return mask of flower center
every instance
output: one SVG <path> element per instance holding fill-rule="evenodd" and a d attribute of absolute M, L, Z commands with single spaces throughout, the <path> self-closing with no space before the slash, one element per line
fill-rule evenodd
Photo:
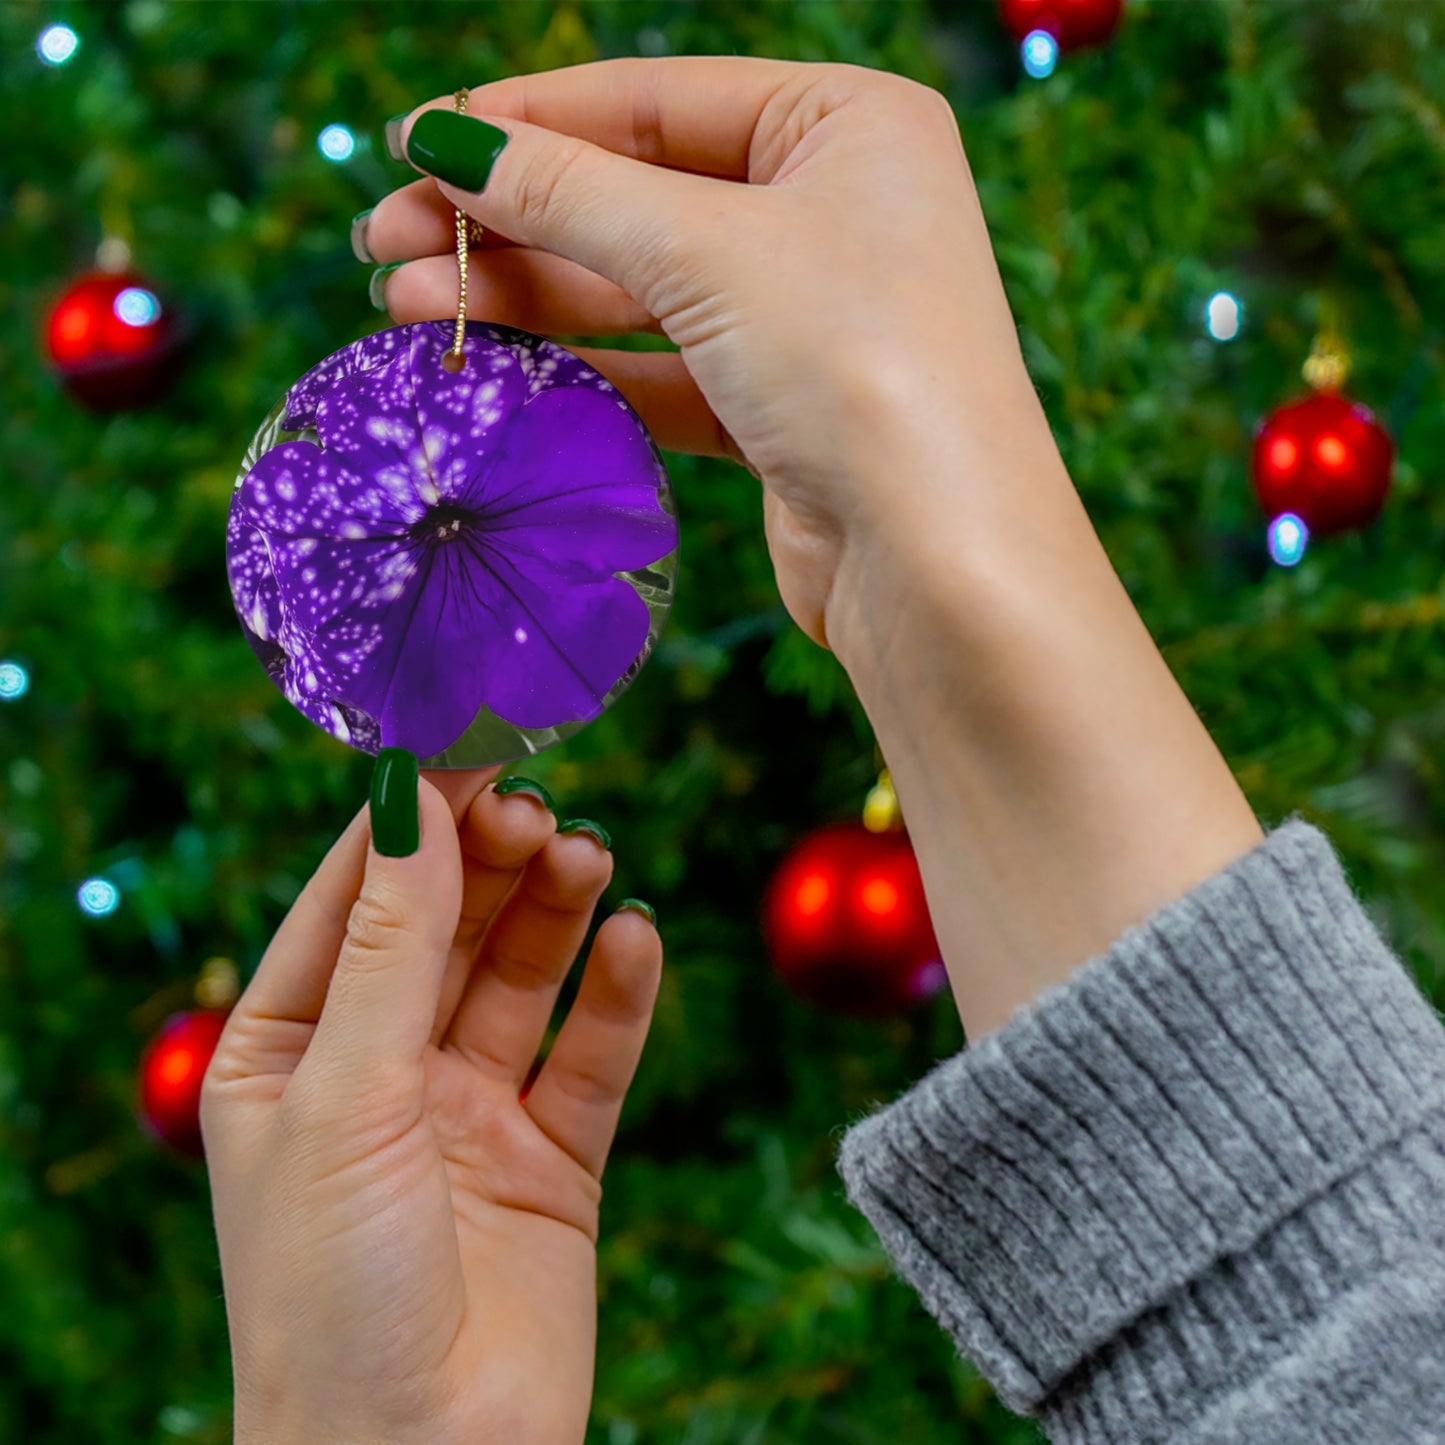
<path fill-rule="evenodd" d="M 413 526 L 411 534 L 414 540 L 431 543 L 458 540 L 476 521 L 475 515 L 468 510 L 449 504 L 430 507 L 424 517 Z"/>

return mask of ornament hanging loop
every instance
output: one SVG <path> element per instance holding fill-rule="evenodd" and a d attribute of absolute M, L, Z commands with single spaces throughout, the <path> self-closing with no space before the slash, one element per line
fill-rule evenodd
<path fill-rule="evenodd" d="M 479 243 L 483 234 L 481 226 L 459 209 L 455 211 L 456 243 L 459 281 L 459 301 L 452 348 L 442 357 L 442 367 L 449 372 L 458 372 L 466 365 L 466 359 L 463 349 L 465 334 L 467 305 L 469 245 Z M 468 88 L 459 88 L 454 95 L 454 110 L 464 115 L 468 109 L 469 93 Z"/>

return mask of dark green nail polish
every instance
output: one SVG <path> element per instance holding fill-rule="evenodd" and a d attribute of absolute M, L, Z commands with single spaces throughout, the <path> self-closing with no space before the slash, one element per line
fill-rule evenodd
<path fill-rule="evenodd" d="M 495 784 L 494 793 L 504 796 L 521 793 L 537 798 L 550 811 L 555 812 L 555 804 L 550 792 L 540 783 L 522 776 L 511 776 Z"/>
<path fill-rule="evenodd" d="M 642 900 L 633 898 L 627 898 L 618 905 L 617 912 L 628 911 L 634 911 L 646 917 L 649 922 L 655 926 L 656 922 L 656 914 L 654 909 L 648 904 Z"/>
<path fill-rule="evenodd" d="M 418 117 L 406 141 L 406 156 L 415 166 L 465 191 L 480 192 L 485 186 L 494 164 L 509 139 L 505 132 L 485 122 L 451 111 L 432 108 Z"/>
<path fill-rule="evenodd" d="M 401 136 L 402 128 L 409 112 L 390 117 L 385 123 L 384 134 L 386 148 L 392 159 L 399 161 L 405 160 Z"/>
<path fill-rule="evenodd" d="M 350 229 L 350 243 L 354 254 L 359 261 L 368 264 L 376 264 L 376 259 L 370 252 L 366 239 L 366 228 L 373 208 L 367 208 L 353 218 Z"/>
<path fill-rule="evenodd" d="M 419 846 L 418 757 L 409 751 L 397 748 L 383 748 L 378 755 L 371 783 L 370 812 L 373 842 L 378 853 L 390 857 L 405 857 L 415 853 Z"/>
<path fill-rule="evenodd" d="M 612 845 L 610 835 L 600 824 L 588 819 L 574 819 L 563 822 L 557 829 L 559 834 L 586 833 L 593 837 L 603 848 L 610 851 Z"/>
<path fill-rule="evenodd" d="M 385 288 L 387 276 L 405 262 L 393 262 L 378 267 L 373 272 L 369 281 L 368 294 L 374 307 L 382 311 L 386 311 Z"/>

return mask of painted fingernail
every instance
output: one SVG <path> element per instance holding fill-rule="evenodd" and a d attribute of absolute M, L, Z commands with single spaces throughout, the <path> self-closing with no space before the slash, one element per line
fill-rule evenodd
<path fill-rule="evenodd" d="M 386 148 L 392 159 L 402 162 L 405 158 L 402 142 L 402 128 L 409 112 L 391 117 L 385 122 L 384 135 Z"/>
<path fill-rule="evenodd" d="M 372 273 L 369 283 L 368 292 L 371 302 L 376 309 L 384 312 L 387 308 L 385 294 L 387 276 L 405 262 L 394 262 L 377 267 Z"/>
<path fill-rule="evenodd" d="M 495 784 L 494 793 L 503 796 L 519 793 L 536 798 L 550 811 L 555 812 L 555 802 L 546 788 L 540 782 L 519 776 L 511 776 Z"/>
<path fill-rule="evenodd" d="M 406 140 L 406 156 L 414 165 L 444 181 L 468 192 L 480 192 L 485 186 L 495 162 L 510 139 L 506 133 L 493 125 L 452 111 L 431 108 L 419 116 Z"/>
<path fill-rule="evenodd" d="M 370 813 L 373 843 L 378 853 L 390 857 L 405 857 L 415 853 L 419 846 L 418 757 L 406 749 L 384 748 L 379 752 L 373 773 L 370 797 Z"/>
<path fill-rule="evenodd" d="M 350 244 L 356 258 L 363 263 L 375 265 L 377 260 L 371 253 L 367 244 L 366 233 L 368 222 L 374 208 L 368 208 L 357 214 L 352 220 L 350 230 Z"/>
<path fill-rule="evenodd" d="M 560 824 L 557 830 L 559 834 L 586 833 L 595 839 L 603 849 L 610 851 L 612 844 L 609 832 L 597 822 L 587 819 L 571 819 Z"/>
<path fill-rule="evenodd" d="M 643 900 L 632 898 L 624 899 L 618 906 L 616 912 L 629 911 L 636 912 L 646 917 L 649 922 L 655 926 L 656 922 L 656 914 L 654 909 Z"/>

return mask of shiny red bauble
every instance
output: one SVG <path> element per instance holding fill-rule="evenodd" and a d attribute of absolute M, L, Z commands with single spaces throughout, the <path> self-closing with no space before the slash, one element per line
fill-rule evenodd
<path fill-rule="evenodd" d="M 1367 525 L 1378 515 L 1389 489 L 1395 447 L 1385 429 L 1365 407 L 1333 392 L 1319 392 L 1277 408 L 1260 426 L 1253 446 L 1252 475 L 1256 496 L 1270 519 L 1289 511 L 1300 517 L 1314 536 L 1327 535 Z"/>
<path fill-rule="evenodd" d="M 1116 29 L 1122 13 L 1124 0 L 999 0 L 1000 16 L 1012 35 L 1021 42 L 1034 31 L 1042 30 L 1052 35 L 1063 52 L 1107 41 Z"/>
<path fill-rule="evenodd" d="M 167 1019 L 142 1056 L 139 1071 L 139 1113 L 145 1128 L 179 1152 L 200 1158 L 204 1153 L 199 1116 L 201 1086 L 229 1014 L 226 1010 L 202 1009 L 173 1015 Z"/>
<path fill-rule="evenodd" d="M 807 836 L 785 859 L 771 881 L 764 903 L 764 932 L 776 970 L 797 994 L 831 1011 L 858 1016 L 897 1014 L 937 993 L 947 980 L 928 912 L 916 859 L 904 831 L 871 832 L 860 824 L 838 824 Z"/>
<path fill-rule="evenodd" d="M 67 288 L 51 309 L 45 324 L 46 357 L 74 398 L 95 410 L 119 410 L 143 406 L 157 399 L 174 377 L 178 337 L 177 321 L 148 282 L 131 272 L 95 271 L 82 276 Z"/>

